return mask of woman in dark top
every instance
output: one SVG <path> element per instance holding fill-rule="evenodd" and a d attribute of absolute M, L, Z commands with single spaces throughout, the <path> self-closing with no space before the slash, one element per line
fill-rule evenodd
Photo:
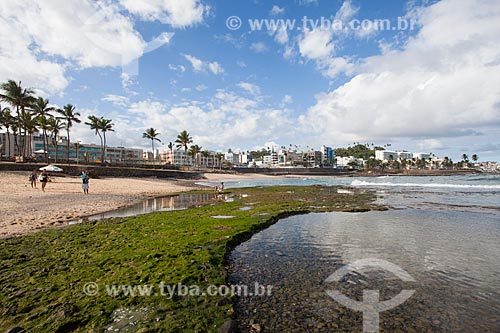
<path fill-rule="evenodd" d="M 40 176 L 40 181 L 42 184 L 42 191 L 45 192 L 45 188 L 47 183 L 49 179 L 48 174 L 46 170 L 44 170 Z"/>
<path fill-rule="evenodd" d="M 29 177 L 29 180 L 32 188 L 37 188 L 37 174 L 36 170 L 34 170 Z"/>

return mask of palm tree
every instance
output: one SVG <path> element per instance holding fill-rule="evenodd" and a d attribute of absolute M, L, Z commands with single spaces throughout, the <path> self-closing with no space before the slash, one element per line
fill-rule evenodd
<path fill-rule="evenodd" d="M 185 155 L 187 154 L 188 146 L 188 145 L 192 143 L 193 141 L 189 134 L 185 129 L 184 131 L 180 132 L 180 133 L 175 141 L 177 149 L 178 150 L 182 148 L 184 148 Z"/>
<path fill-rule="evenodd" d="M 170 153 L 171 159 L 172 159 L 171 163 L 174 164 L 174 159 L 175 161 L 173 151 L 174 146 L 172 142 L 169 142 L 168 146 Z"/>
<path fill-rule="evenodd" d="M 156 141 L 161 142 L 161 141 L 158 137 L 160 133 L 156 132 L 156 129 L 152 128 L 148 128 L 143 134 L 143 138 L 150 140 L 151 140 L 153 157 L 154 159 L 154 141 Z"/>
<path fill-rule="evenodd" d="M 225 154 L 223 154 L 219 152 L 216 155 L 216 156 L 219 161 L 219 167 L 221 171 L 222 168 L 222 159 L 224 155 Z"/>
<path fill-rule="evenodd" d="M 202 150 L 202 155 L 205 159 L 205 166 L 208 167 L 208 159 L 210 156 L 210 152 L 208 150 L 204 150 L 203 152 Z"/>
<path fill-rule="evenodd" d="M 11 114 L 11 110 L 7 107 L 3 108 L 2 109 L 0 105 L 0 126 L 1 126 L 5 127 L 8 145 L 6 148 L 6 152 L 8 155 L 9 160 L 11 157 L 10 153 L 11 147 L 10 134 L 9 130 L 12 126 L 13 118 Z"/>
<path fill-rule="evenodd" d="M 16 126 L 19 136 L 22 136 L 21 132 L 23 128 L 21 120 L 21 112 L 25 112 L 25 108 L 32 104 L 33 104 L 34 98 L 33 96 L 34 92 L 31 88 L 22 88 L 21 81 L 18 83 L 12 80 L 8 80 L 7 82 L 0 85 L 0 89 L 5 93 L 0 94 L 0 99 L 8 103 L 16 109 L 17 118 L 17 126 Z M 26 139 L 23 139 L 23 147 L 18 147 L 18 154 L 24 156 L 26 144 Z"/>
<path fill-rule="evenodd" d="M 71 162 L 70 161 L 69 159 L 70 153 L 70 130 L 73 125 L 73 122 L 78 123 L 82 121 L 77 117 L 81 116 L 79 112 L 75 112 L 75 108 L 72 104 L 68 104 L 63 107 L 63 109 L 58 109 L 57 112 L 61 115 L 60 119 L 63 119 L 65 122 L 65 126 L 67 133 L 67 163 Z"/>
<path fill-rule="evenodd" d="M 95 130 L 95 135 L 98 135 L 100 139 L 101 145 L 101 149 L 104 150 L 103 140 L 102 136 L 100 132 L 100 118 L 94 115 L 87 116 L 89 121 L 84 123 L 90 127 L 90 129 Z"/>
<path fill-rule="evenodd" d="M 47 134 L 50 130 L 50 118 L 52 118 L 52 116 L 46 117 L 48 116 L 44 116 L 38 115 L 37 118 L 37 122 L 40 130 L 41 128 L 43 135 L 44 151 L 45 159 L 48 163 L 48 155 L 49 137 Z"/>
<path fill-rule="evenodd" d="M 47 117 L 51 116 L 49 112 L 56 110 L 54 107 L 48 107 L 49 103 L 48 99 L 45 99 L 39 96 L 34 102 L 31 108 L 35 113 L 37 117 L 38 122 L 42 130 L 45 159 L 47 161 L 47 151 L 48 141 L 47 134 L 48 126 Z"/>
<path fill-rule="evenodd" d="M 111 119 L 106 119 L 102 117 L 98 119 L 98 127 L 101 132 L 102 132 L 103 136 L 102 157 L 103 164 L 106 160 L 106 132 L 113 131 L 114 131 L 113 126 L 115 124 L 113 124 Z"/>
<path fill-rule="evenodd" d="M 21 113 L 22 121 L 23 124 L 25 129 L 25 134 L 24 136 L 27 142 L 27 144 L 26 149 L 27 147 L 26 155 L 30 155 L 31 156 L 33 152 L 32 145 L 32 141 L 31 139 L 34 133 L 38 131 L 37 126 L 38 126 L 38 122 L 36 117 L 34 117 L 35 114 L 31 112 L 27 111 Z"/>
<path fill-rule="evenodd" d="M 478 155 L 477 154 L 473 154 L 472 157 L 471 157 L 474 162 L 477 162 L 478 158 Z"/>
<path fill-rule="evenodd" d="M 50 129 L 51 133 L 52 141 L 55 151 L 55 163 L 57 163 L 58 147 L 59 135 L 61 130 L 65 128 L 65 126 L 61 121 L 59 118 L 51 117 L 53 118 L 49 118 Z"/>
<path fill-rule="evenodd" d="M 467 163 L 468 161 L 468 155 L 464 153 L 462 156 L 462 160 Z"/>
<path fill-rule="evenodd" d="M 189 155 L 194 159 L 194 163 L 196 167 L 197 165 L 197 156 L 201 151 L 202 146 L 201 148 L 199 145 L 192 145 L 189 150 Z"/>

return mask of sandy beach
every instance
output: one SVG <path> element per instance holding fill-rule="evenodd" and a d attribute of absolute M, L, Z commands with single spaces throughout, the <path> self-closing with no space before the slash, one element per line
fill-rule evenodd
<path fill-rule="evenodd" d="M 83 195 L 80 177 L 52 177 L 43 193 L 41 189 L 41 183 L 37 182 L 37 189 L 32 189 L 28 180 L 28 172 L 0 172 L 0 194 L 2 199 L 0 203 L 0 238 L 25 234 L 46 227 L 63 225 L 70 221 L 86 216 L 115 209 L 132 204 L 143 198 L 177 193 L 197 188 L 193 181 L 179 180 L 170 180 L 150 178 L 113 178 L 91 179 L 89 195 Z M 216 182 L 245 178 L 249 179 L 253 178 L 270 177 L 259 175 L 205 174 L 206 180 Z"/>
<path fill-rule="evenodd" d="M 69 221 L 85 216 L 107 211 L 132 204 L 142 198 L 176 193 L 189 190 L 195 187 L 192 182 L 146 178 L 117 178 L 91 179 L 89 195 L 83 195 L 80 177 L 52 177 L 43 193 L 41 189 L 41 183 L 37 182 L 37 189 L 32 189 L 28 180 L 28 172 L 0 172 L 0 192 L 1 196 L 0 207 L 1 216 L 0 221 L 0 238 L 23 234 L 45 227 L 64 224 Z"/>

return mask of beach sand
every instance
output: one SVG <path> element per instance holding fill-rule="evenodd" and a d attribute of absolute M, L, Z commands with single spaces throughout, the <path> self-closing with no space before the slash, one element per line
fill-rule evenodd
<path fill-rule="evenodd" d="M 193 181 L 182 181 L 147 178 L 117 178 L 91 179 L 89 195 L 83 195 L 81 177 L 52 177 L 52 182 L 48 182 L 45 193 L 41 189 L 41 183 L 37 182 L 37 189 L 32 189 L 28 180 L 29 172 L 0 172 L 0 238 L 24 234 L 45 227 L 61 225 L 78 218 L 115 209 L 132 204 L 143 198 L 176 193 L 195 188 Z"/>
<path fill-rule="evenodd" d="M 32 189 L 28 180 L 29 172 L 0 172 L 0 238 L 4 238 L 23 234 L 47 227 L 64 225 L 68 222 L 83 217 L 112 210 L 132 204 L 144 198 L 172 194 L 199 188 L 193 180 L 171 180 L 151 178 L 115 178 L 91 179 L 89 194 L 84 196 L 80 177 L 52 177 L 43 193 L 41 189 L 41 183 L 37 181 L 37 189 Z M 204 181 L 216 182 L 243 179 L 253 179 L 271 177 L 263 175 L 247 175 L 206 173 Z"/>

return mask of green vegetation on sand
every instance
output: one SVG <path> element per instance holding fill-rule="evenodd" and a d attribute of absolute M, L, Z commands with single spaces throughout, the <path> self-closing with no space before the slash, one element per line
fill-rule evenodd
<path fill-rule="evenodd" d="M 130 218 L 115 219 L 44 230 L 24 236 L 0 240 L 0 332 L 19 326 L 29 332 L 102 332 L 110 328 L 126 332 L 214 332 L 233 316 L 232 303 L 221 296 L 181 296 L 169 297 L 158 290 L 160 284 L 206 287 L 210 285 L 225 285 L 227 276 L 223 261 L 233 247 L 284 216 L 310 212 L 333 211 L 364 211 L 383 208 L 374 204 L 375 195 L 369 192 L 337 193 L 337 187 L 276 187 L 237 189 L 231 190 L 232 201 L 217 201 L 186 210 L 148 214 Z M 147 285 L 153 288 L 151 296 L 127 295 L 122 291 L 110 296 L 105 287 L 111 285 Z M 212 217 L 220 215 L 234 218 L 220 219 Z M 93 282 L 98 289 L 87 288 Z"/>

